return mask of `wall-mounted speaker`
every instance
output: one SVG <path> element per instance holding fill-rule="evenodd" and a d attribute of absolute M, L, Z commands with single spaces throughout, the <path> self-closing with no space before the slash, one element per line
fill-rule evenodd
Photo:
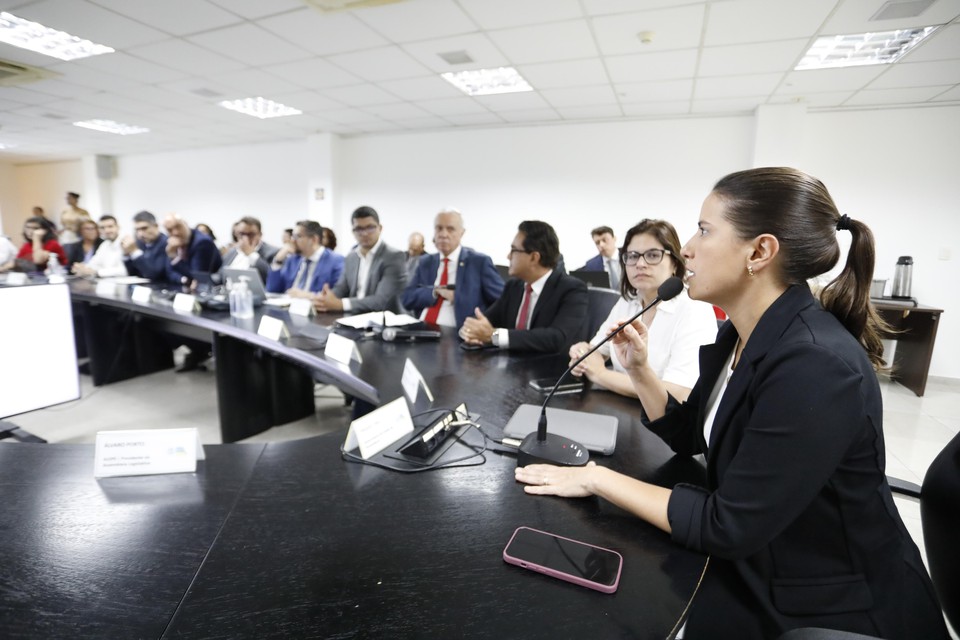
<path fill-rule="evenodd" d="M 109 180 L 116 177 L 116 160 L 114 156 L 96 155 L 96 163 L 97 177 L 102 180 Z"/>

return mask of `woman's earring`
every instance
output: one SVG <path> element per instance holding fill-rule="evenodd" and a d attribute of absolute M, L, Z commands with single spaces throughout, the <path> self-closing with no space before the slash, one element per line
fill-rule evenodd
<path fill-rule="evenodd" d="M 747 268 L 747 270 L 749 277 L 754 277 L 755 275 L 752 265 L 748 265 Z"/>

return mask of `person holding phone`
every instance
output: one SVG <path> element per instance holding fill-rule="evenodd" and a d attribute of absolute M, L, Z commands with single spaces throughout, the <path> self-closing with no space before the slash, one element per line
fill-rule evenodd
<path fill-rule="evenodd" d="M 515 472 L 528 493 L 567 496 L 601 496 L 669 533 L 675 542 L 710 555 L 685 623 L 684 638 L 775 638 L 791 628 L 822 627 L 893 639 L 948 637 L 940 607 L 917 548 L 901 521 L 885 476 L 882 401 L 875 368 L 882 366 L 881 321 L 868 300 L 876 253 L 870 227 L 839 212 L 822 182 L 790 168 L 759 168 L 730 174 L 719 181 L 703 203 L 697 234 L 683 247 L 690 297 L 720 306 L 730 315 L 715 344 L 701 348 L 701 376 L 685 403 L 674 398 L 649 365 L 650 333 L 641 321 L 628 325 L 612 341 L 644 407 L 646 425 L 680 455 L 706 454 L 706 488 L 681 484 L 667 490 L 594 465 L 575 469 L 532 464 Z M 852 240 L 843 271 L 815 297 L 806 281 L 831 270 L 841 257 L 837 234 L 850 233 Z"/>
<path fill-rule="evenodd" d="M 668 221 L 644 219 L 628 230 L 618 258 L 623 266 L 623 276 L 620 281 L 621 296 L 590 343 L 578 342 L 569 347 L 570 365 L 604 339 L 620 320 L 631 317 L 655 299 L 660 285 L 671 276 L 683 277 L 685 269 L 678 234 Z M 712 343 L 716 339 L 717 323 L 711 305 L 690 299 L 684 291 L 671 300 L 662 302 L 640 317 L 650 334 L 650 359 L 653 370 L 676 399 L 685 400 L 699 375 L 698 352 L 701 345 Z M 607 343 L 570 371 L 574 377 L 585 377 L 593 383 L 625 396 L 636 397 L 636 392 L 616 354 Z M 605 367 L 607 358 L 611 361 L 612 369 Z"/>

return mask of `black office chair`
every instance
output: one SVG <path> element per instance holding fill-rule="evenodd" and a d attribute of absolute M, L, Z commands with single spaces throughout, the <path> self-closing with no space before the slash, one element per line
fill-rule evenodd
<path fill-rule="evenodd" d="M 919 499 L 924 542 L 931 578 L 942 608 L 947 619 L 955 630 L 960 629 L 960 547 L 957 543 L 957 533 L 960 529 L 960 433 L 958 433 L 937 456 L 928 469 L 921 486 L 892 477 L 887 479 L 893 493 Z M 780 636 L 779 640 L 866 640 L 871 637 L 839 631 L 809 628 L 792 630 Z"/>
<path fill-rule="evenodd" d="M 612 290 L 598 287 L 589 287 L 588 295 L 587 340 L 591 340 L 601 326 L 620 296 L 619 293 Z"/>
<path fill-rule="evenodd" d="M 509 279 L 509 266 L 505 265 L 495 265 L 495 268 L 502 279 L 505 281 Z"/>

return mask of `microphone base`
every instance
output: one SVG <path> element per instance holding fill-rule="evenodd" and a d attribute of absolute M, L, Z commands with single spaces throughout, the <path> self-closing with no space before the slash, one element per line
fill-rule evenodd
<path fill-rule="evenodd" d="M 524 467 L 531 464 L 548 464 L 560 466 L 585 466 L 589 460 L 589 453 L 582 445 L 565 437 L 548 433 L 545 440 L 538 440 L 537 432 L 533 431 L 523 438 L 517 452 L 517 467 Z"/>

